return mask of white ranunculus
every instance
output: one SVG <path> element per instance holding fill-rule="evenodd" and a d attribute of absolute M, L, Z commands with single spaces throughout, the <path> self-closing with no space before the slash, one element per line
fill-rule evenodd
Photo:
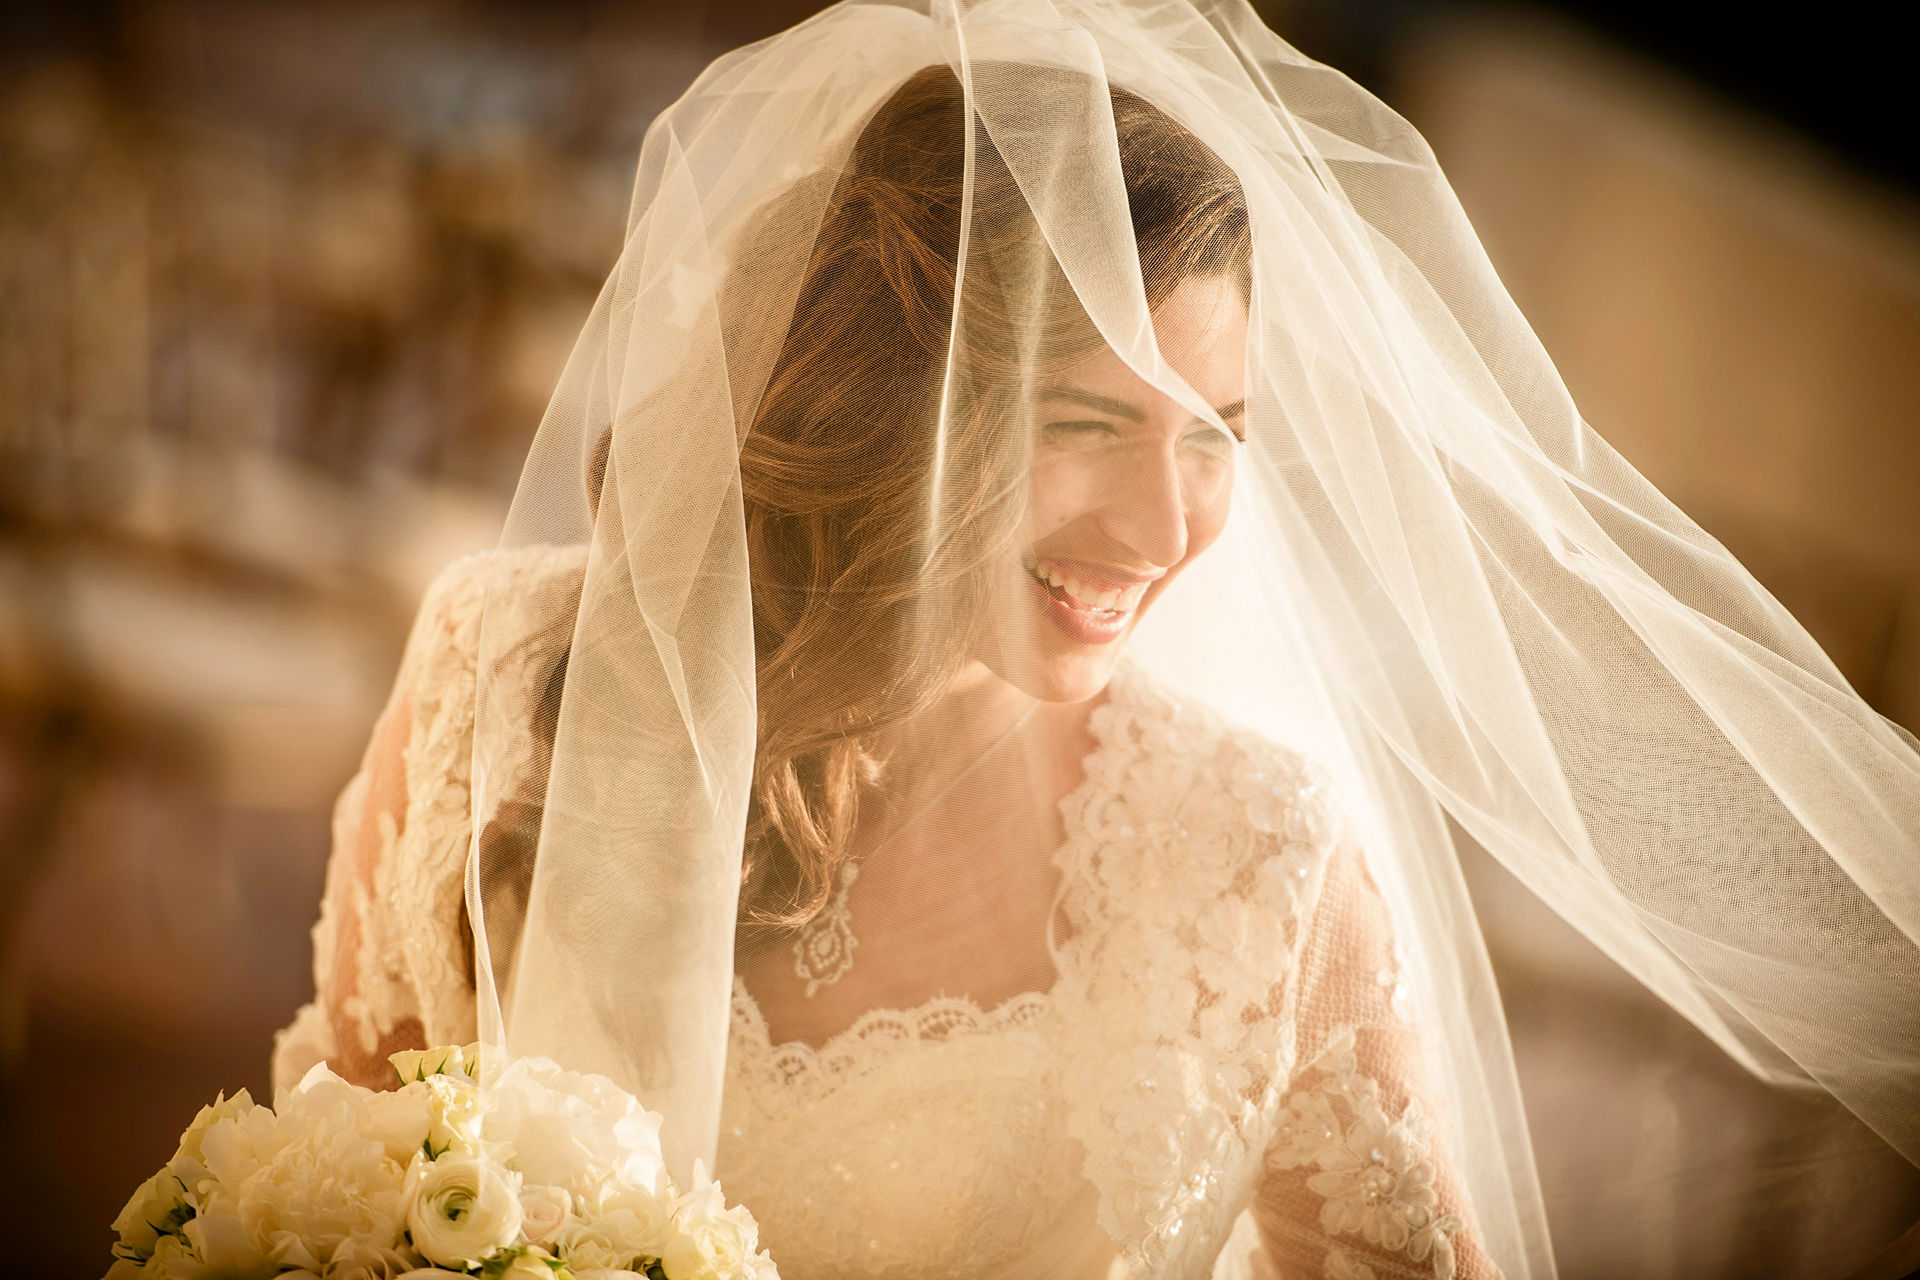
<path fill-rule="evenodd" d="M 396 1276 L 393 1280 L 469 1280 L 469 1273 L 450 1271 L 435 1267 L 424 1267 L 404 1272 Z"/>
<path fill-rule="evenodd" d="M 661 1118 L 604 1077 L 567 1071 L 544 1059 L 520 1059 L 505 1067 L 493 1088 L 495 1107 L 485 1124 L 486 1139 L 512 1146 L 515 1164 L 531 1183 L 564 1187 L 583 1199 L 592 1201 L 607 1183 L 661 1193 L 666 1185 L 658 1135 Z"/>
<path fill-rule="evenodd" d="M 523 1215 L 522 1230 L 527 1241 L 532 1244 L 546 1244 L 572 1217 L 572 1196 L 564 1187 L 523 1185 L 520 1196 Z"/>
<path fill-rule="evenodd" d="M 480 1153 L 460 1150 L 431 1161 L 418 1155 L 406 1174 L 406 1221 L 416 1250 L 428 1260 L 443 1266 L 462 1267 L 478 1264 L 493 1253 L 514 1243 L 520 1232 L 522 1213 L 519 1198 L 520 1178 Z"/>
<path fill-rule="evenodd" d="M 192 1213 L 187 1201 L 186 1188 L 169 1166 L 158 1171 L 134 1192 L 111 1225 L 120 1237 L 115 1256 L 141 1261 L 150 1256 L 161 1236 L 176 1232 Z"/>
<path fill-rule="evenodd" d="M 709 1179 L 703 1164 L 696 1162 L 693 1185 L 673 1206 L 672 1227 L 660 1258 L 669 1280 L 730 1280 L 752 1276 L 757 1245 L 757 1224 L 745 1207 L 726 1208 L 720 1184 Z"/>
<path fill-rule="evenodd" d="M 384 1143 L 360 1133 L 364 1092 L 318 1067 L 296 1087 L 279 1095 L 277 1111 L 256 1107 L 212 1124 L 201 1138 L 201 1154 L 211 1182 L 203 1183 L 198 1215 L 183 1229 L 207 1264 L 222 1275 L 269 1275 L 294 1266 L 322 1272 L 340 1244 L 354 1238 L 382 1247 L 396 1247 L 402 1227 L 403 1166 L 390 1157 Z"/>
<path fill-rule="evenodd" d="M 647 1280 L 642 1273 L 627 1269 L 599 1268 L 580 1269 L 572 1267 L 571 1272 L 575 1280 Z"/>

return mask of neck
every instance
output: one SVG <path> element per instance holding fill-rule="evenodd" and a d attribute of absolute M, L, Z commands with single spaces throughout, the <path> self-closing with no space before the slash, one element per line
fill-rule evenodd
<path fill-rule="evenodd" d="M 1036 700 L 973 660 L 950 682 L 937 701 L 911 719 L 883 733 L 875 744 L 875 752 L 884 763 L 885 779 L 882 789 L 890 794 L 889 806 L 911 798 L 911 794 L 935 787 L 991 749 L 1033 707 Z"/>

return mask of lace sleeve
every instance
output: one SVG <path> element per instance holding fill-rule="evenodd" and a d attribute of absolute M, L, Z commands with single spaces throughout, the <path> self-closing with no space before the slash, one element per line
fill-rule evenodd
<path fill-rule="evenodd" d="M 1402 983 L 1387 912 L 1357 847 L 1343 843 L 1330 854 L 1321 893 L 1302 944 L 1296 1020 L 1298 1063 L 1269 1152 L 1255 1211 L 1264 1248 L 1283 1274 L 1324 1275 L 1331 1280 L 1375 1280 L 1498 1276 L 1480 1244 L 1467 1203 L 1446 1155 L 1442 1120 L 1422 1087 L 1422 1047 L 1405 1014 Z"/>
<path fill-rule="evenodd" d="M 472 555 L 447 567 L 428 590 L 409 638 L 392 700 L 376 726 L 363 767 L 339 797 L 321 916 L 313 931 L 316 998 L 277 1039 L 273 1074 L 276 1087 L 291 1084 L 321 1059 L 350 1080 L 377 1087 L 391 1083 L 386 1056 L 400 1048 L 471 1041 L 476 1034 L 472 934 L 465 910 L 464 875 L 475 823 L 472 789 L 476 695 L 483 618 L 489 633 L 490 714 L 506 718 L 508 731 L 497 736 L 513 748 L 491 763 L 494 785 L 481 814 L 482 840 L 523 841 L 529 827 L 537 830 L 547 749 L 536 708 L 563 664 L 583 571 L 584 548 L 532 547 Z"/>
<path fill-rule="evenodd" d="M 393 1083 L 386 1056 L 400 1049 L 472 1038 L 471 936 L 464 913 L 462 874 L 471 829 L 467 793 L 471 764 L 473 684 L 485 575 L 481 556 L 451 565 L 429 589 L 411 632 L 392 697 L 376 725 L 360 770 L 344 788 L 333 814 L 333 843 L 319 919 L 313 930 L 315 998 L 277 1038 L 273 1066 L 275 1088 L 287 1086 L 322 1059 L 346 1079 L 377 1088 Z"/>

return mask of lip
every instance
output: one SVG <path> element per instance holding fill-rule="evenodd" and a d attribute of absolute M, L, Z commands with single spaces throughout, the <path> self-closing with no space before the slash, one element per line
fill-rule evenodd
<path fill-rule="evenodd" d="M 1043 610 L 1054 625 L 1070 639 L 1082 645 L 1101 646 L 1113 643 L 1127 631 L 1138 609 L 1106 610 L 1076 607 L 1064 600 L 1029 570 L 1023 574 Z M 1143 579 L 1135 578 L 1128 582 L 1117 582 L 1108 586 L 1102 583 L 1102 589 L 1114 589 L 1136 584 Z M 1049 562 L 1057 565 L 1074 562 Z"/>

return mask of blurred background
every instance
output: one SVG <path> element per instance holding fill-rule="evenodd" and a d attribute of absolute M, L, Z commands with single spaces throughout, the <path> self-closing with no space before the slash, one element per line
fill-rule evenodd
<path fill-rule="evenodd" d="M 311 992 L 309 929 L 318 909 L 332 798 L 356 765 L 421 589 L 447 559 L 493 543 L 533 427 L 620 239 L 643 128 L 711 57 L 811 13 L 805 0 L 648 3 L 243 3 L 233 0 L 11 4 L 0 18 L 0 1152 L 1 1201 L 42 1227 L 8 1247 L 23 1272 L 91 1277 L 105 1269 L 109 1219 L 215 1089 L 247 1086 L 264 1099 L 271 1034 Z M 1507 283 L 1599 431 L 1748 564 L 1813 631 L 1869 702 L 1920 729 L 1920 170 L 1896 47 L 1855 6 L 1827 4 L 1784 31 L 1748 8 L 1573 1 L 1493 7 L 1447 0 L 1272 0 L 1259 6 L 1278 31 L 1383 95 L 1428 135 Z M 1564 1276 L 1838 1276 L 1920 1217 L 1915 1176 L 1842 1114 L 1755 1087 L 1491 867 L 1471 867 L 1510 1012 Z M 1676 1188 L 1660 1221 L 1607 1209 L 1654 1179 Z M 1782 1189 L 1812 1183 L 1820 1208 L 1784 1213 Z"/>

